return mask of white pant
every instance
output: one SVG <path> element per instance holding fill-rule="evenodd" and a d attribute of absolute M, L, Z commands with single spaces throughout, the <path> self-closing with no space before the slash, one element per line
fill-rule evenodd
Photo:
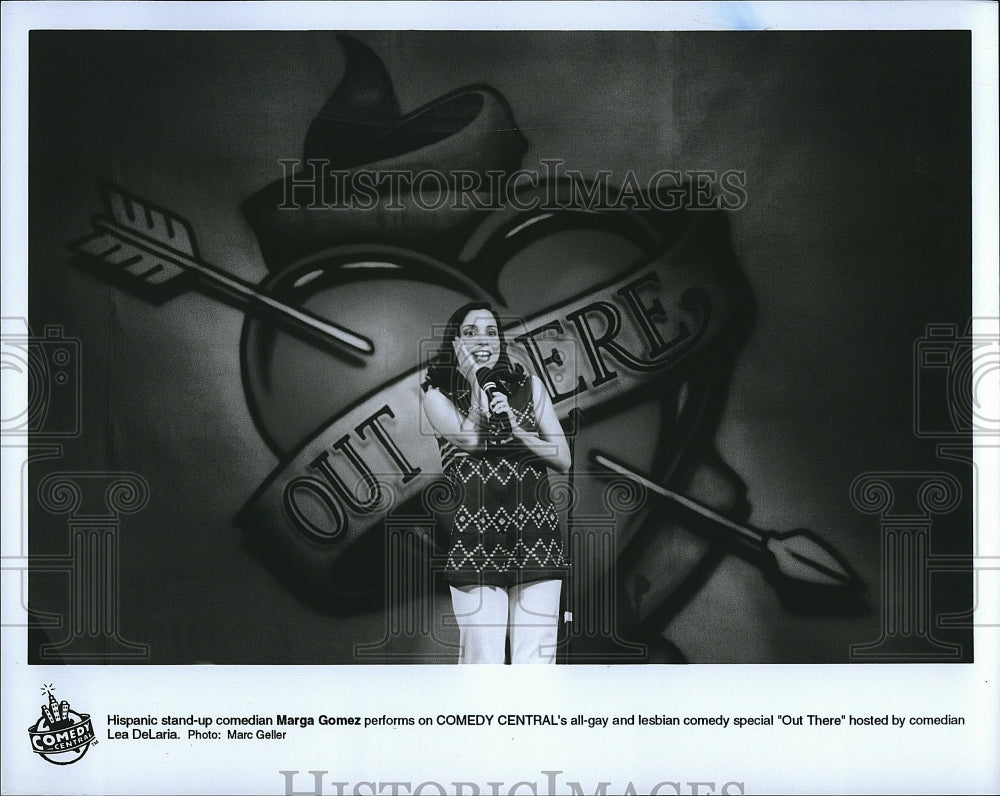
<path fill-rule="evenodd" d="M 509 631 L 512 663 L 546 664 L 555 662 L 561 585 L 561 580 L 543 580 L 509 587 L 493 586 L 475 586 L 451 587 L 452 604 L 460 632 L 459 664 L 475 664 L 484 663 L 503 664 L 505 660 L 505 643 Z"/>

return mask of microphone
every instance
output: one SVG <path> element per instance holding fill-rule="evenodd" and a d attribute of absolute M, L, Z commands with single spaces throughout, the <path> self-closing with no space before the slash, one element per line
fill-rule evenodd
<path fill-rule="evenodd" d="M 475 376 L 478 383 L 485 393 L 490 401 L 498 393 L 507 396 L 507 391 L 500 386 L 493 375 L 493 371 L 486 367 L 481 367 L 476 371 Z M 498 421 L 499 427 L 497 436 L 507 438 L 501 441 L 507 441 L 512 435 L 512 431 L 510 419 L 507 415 L 498 415 Z"/>

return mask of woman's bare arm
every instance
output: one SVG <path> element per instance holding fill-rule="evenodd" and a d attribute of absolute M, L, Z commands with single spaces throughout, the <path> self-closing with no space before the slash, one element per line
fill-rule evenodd
<path fill-rule="evenodd" d="M 423 393 L 422 406 L 425 415 L 437 434 L 462 450 L 469 452 L 481 451 L 485 446 L 487 418 L 482 409 L 474 405 L 467 416 L 463 414 L 454 403 L 437 388 L 430 387 Z"/>
<path fill-rule="evenodd" d="M 491 411 L 506 412 L 511 422 L 513 435 L 526 447 L 541 459 L 549 467 L 558 472 L 567 472 L 571 465 L 571 457 L 564 431 L 556 415 L 549 396 L 538 377 L 531 376 L 532 398 L 538 425 L 537 433 L 526 431 L 517 424 L 505 397 L 498 393 L 491 402 Z"/>

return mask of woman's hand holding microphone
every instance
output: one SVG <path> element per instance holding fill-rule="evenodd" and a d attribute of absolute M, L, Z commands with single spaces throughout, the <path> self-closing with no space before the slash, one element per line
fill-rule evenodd
<path fill-rule="evenodd" d="M 481 416 L 485 422 L 490 413 L 489 407 L 490 401 L 486 394 L 478 382 L 476 373 L 479 366 L 475 359 L 469 351 L 460 340 L 454 340 L 452 344 L 456 359 L 456 368 L 461 376 L 467 380 L 471 389 L 471 411 Z"/>

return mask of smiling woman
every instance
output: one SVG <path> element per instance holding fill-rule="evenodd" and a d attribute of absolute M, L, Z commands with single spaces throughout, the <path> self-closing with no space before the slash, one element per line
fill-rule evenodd
<path fill-rule="evenodd" d="M 553 663 L 555 656 L 561 580 L 567 569 L 557 511 L 549 495 L 548 469 L 564 472 L 570 467 L 569 448 L 549 397 L 538 378 L 511 364 L 498 318 L 489 304 L 479 302 L 461 306 L 448 321 L 441 346 L 430 362 L 424 386 L 423 410 L 436 433 L 443 469 L 457 495 L 445 573 L 451 588 L 453 606 L 460 631 L 460 663 L 503 663 L 508 634 L 512 663 Z"/>

